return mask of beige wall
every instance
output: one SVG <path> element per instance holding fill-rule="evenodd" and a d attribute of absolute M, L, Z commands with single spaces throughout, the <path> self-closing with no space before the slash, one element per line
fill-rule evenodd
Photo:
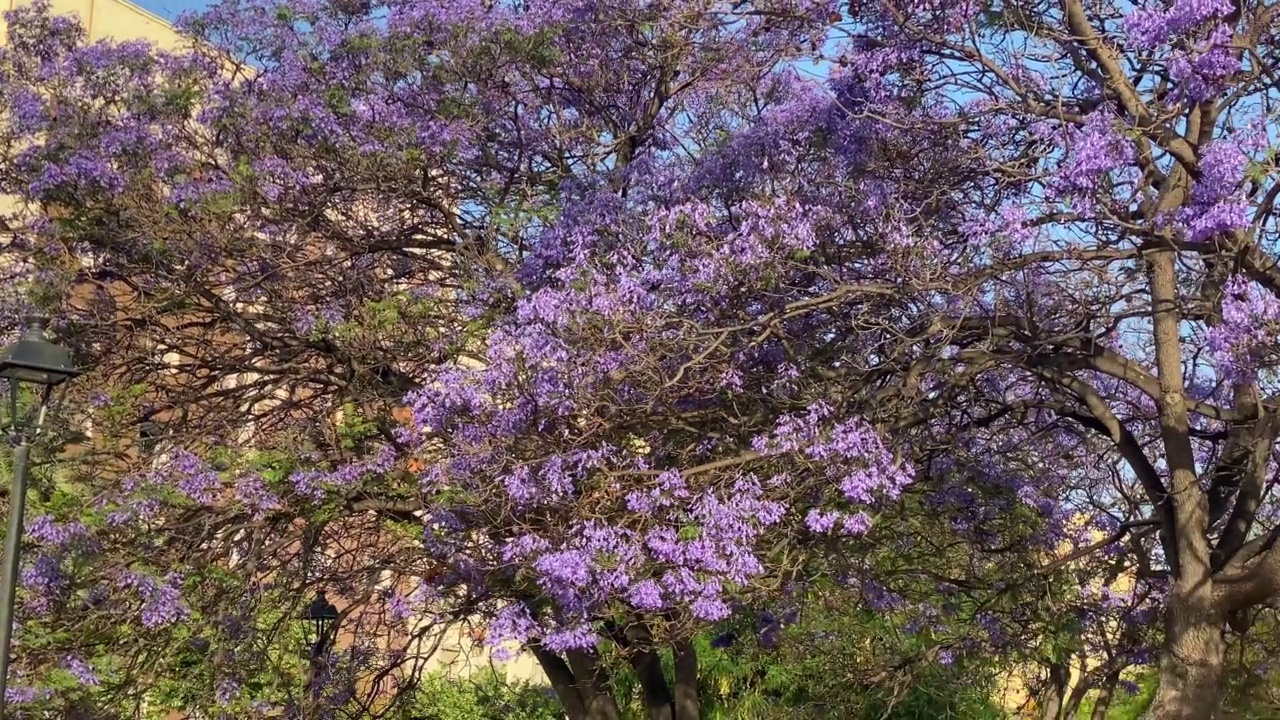
<path fill-rule="evenodd" d="M 52 13 L 60 15 L 77 15 L 84 24 L 90 40 L 114 39 L 119 40 L 146 40 L 161 48 L 172 49 L 180 47 L 183 41 L 182 36 L 163 19 L 141 8 L 122 0 L 50 0 Z M 0 10 L 4 12 L 29 4 L 29 0 L 0 0 Z M 12 213 L 17 205 L 12 197 L 0 196 L 0 213 Z M 0 41 L 4 42 L 7 35 L 7 26 L 0 11 Z"/>
<path fill-rule="evenodd" d="M 107 39 L 124 40 L 147 40 L 163 48 L 175 48 L 181 44 L 182 38 L 165 20 L 143 9 L 123 0 L 51 0 L 52 11 L 56 14 L 73 14 L 80 17 L 91 40 Z M 6 11 L 28 4 L 28 0 L 0 0 L 0 5 Z M 0 30 L 5 24 L 0 19 Z"/>

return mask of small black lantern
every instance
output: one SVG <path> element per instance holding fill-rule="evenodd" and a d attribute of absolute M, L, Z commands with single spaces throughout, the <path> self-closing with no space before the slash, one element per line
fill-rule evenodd
<path fill-rule="evenodd" d="M 158 422 L 147 420 L 140 423 L 138 430 L 139 436 L 138 445 L 140 453 L 145 457 L 151 456 L 157 448 L 162 438 L 162 429 Z"/>
<path fill-rule="evenodd" d="M 47 319 L 32 315 L 26 319 L 26 327 L 21 338 L 0 357 L 0 376 L 9 382 L 9 432 L 15 436 L 22 437 L 37 434 L 43 425 L 50 396 L 54 388 L 81 374 L 67 349 L 47 340 Z M 23 415 L 19 411 L 23 386 L 29 387 L 37 393 L 39 401 L 34 413 Z"/>
<path fill-rule="evenodd" d="M 339 616 L 336 607 L 327 600 L 325 593 L 321 590 L 316 596 L 312 603 L 304 610 L 301 619 L 308 622 L 314 629 L 314 640 L 307 638 L 313 646 L 313 653 L 322 654 L 322 645 L 326 642 L 330 630 Z"/>

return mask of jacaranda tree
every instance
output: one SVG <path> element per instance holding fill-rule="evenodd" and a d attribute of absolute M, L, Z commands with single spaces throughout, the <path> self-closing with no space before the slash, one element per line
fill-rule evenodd
<path fill-rule="evenodd" d="M 19 298 L 55 309 L 109 395 L 71 399 L 100 426 L 159 418 L 170 449 L 160 471 L 123 470 L 94 508 L 148 528 L 168 552 L 138 551 L 137 533 L 103 532 L 90 555 L 148 560 L 113 582 L 187 605 L 213 600 L 190 592 L 216 573 L 252 606 L 261 583 L 326 583 L 352 596 L 387 572 L 418 587 L 387 602 L 487 617 L 490 642 L 533 650 L 572 718 L 618 717 L 598 648 L 611 640 L 635 665 L 654 718 L 696 714 L 694 631 L 837 564 L 845 582 L 878 581 L 919 592 L 922 523 L 939 522 L 935 588 L 967 592 L 975 624 L 993 607 L 1024 627 L 1060 631 L 1044 578 L 1069 567 L 1085 585 L 1127 577 L 1123 599 L 1092 598 L 1069 651 L 1102 653 L 1110 670 L 1143 661 L 1144 626 L 1164 616 L 1155 718 L 1209 718 L 1219 705 L 1227 640 L 1280 593 L 1280 549 L 1274 548 L 1280 281 L 1272 217 L 1274 8 L 1264 2 L 1181 0 L 1137 6 L 1126 2 L 617 2 L 225 2 L 185 23 L 200 42 L 178 55 L 129 44 L 84 45 L 74 25 L 36 11 L 14 14 L 0 72 L 7 117 L 1 187 L 27 204 L 6 252 L 28 288 Z M 32 582 L 27 602 L 89 591 L 105 566 L 78 558 L 79 578 Z M 866 577 L 892 563 L 855 560 L 861 548 L 891 554 L 896 520 L 908 579 Z M 377 551 L 324 555 L 356 532 L 380 538 Z M 674 687 L 661 675 L 657 652 L 674 652 Z"/>
<path fill-rule="evenodd" d="M 1249 614 L 1275 597 L 1271 488 L 1276 458 L 1276 323 L 1280 306 L 1272 217 L 1270 79 L 1274 9 L 1263 3 L 1174 2 L 1139 6 L 1070 2 L 988 5 L 854 4 L 855 41 L 847 60 L 851 74 L 894 89 L 914 88 L 925 97 L 914 118 L 953 134 L 982 177 L 965 189 L 963 179 L 941 191 L 970 217 L 940 232 L 937 212 L 915 210 L 906 243 L 944 248 L 922 259 L 922 271 L 943 273 L 952 288 L 921 323 L 920 347 L 935 347 L 929 370 L 973 374 L 974 382 L 938 411 L 1030 412 L 1031 429 L 1076 428 L 1107 440 L 1104 446 L 1075 442 L 1066 451 L 1079 459 L 1040 470 L 1047 483 L 1115 464 L 1123 468 L 1109 485 L 1062 495 L 1069 502 L 1110 506 L 1123 536 L 1147 523 L 1159 530 L 1134 548 L 1137 574 L 1166 586 L 1159 692 L 1151 711 L 1154 717 L 1209 717 L 1219 701 L 1226 624 L 1242 632 Z M 874 97 L 860 111 L 883 116 Z M 933 391 L 925 385 L 919 398 L 928 409 Z M 992 373 L 1010 382 L 983 386 Z"/>
<path fill-rule="evenodd" d="M 159 657 L 194 634 L 210 671 L 208 693 L 183 702 L 245 712 L 249 700 L 280 701 L 281 688 L 262 689 L 253 672 L 271 656 L 255 646 L 296 587 L 322 585 L 358 605 L 380 593 L 392 627 L 413 615 L 488 616 L 494 643 L 522 642 L 538 655 L 572 717 L 613 717 L 618 713 L 594 646 L 604 634 L 624 648 L 639 670 L 655 717 L 698 704 L 691 629 L 729 614 L 729 601 L 786 568 L 763 555 L 769 548 L 785 561 L 793 495 L 818 493 L 807 521 L 817 529 L 866 526 L 856 509 L 893 494 L 908 478 L 865 422 L 836 416 L 807 380 L 719 439 L 694 437 L 680 423 L 711 426 L 686 407 L 721 382 L 723 355 L 663 390 L 664 348 L 613 350 L 627 336 L 613 323 L 590 338 L 564 314 L 529 317 L 588 223 L 631 215 L 678 170 L 798 91 L 821 97 L 778 69 L 806 46 L 821 47 L 834 8 L 784 3 L 730 11 L 694 3 L 504 6 L 443 2 L 379 6 L 227 4 L 186 22 L 199 41 L 188 53 L 160 53 L 140 44 L 84 43 L 76 23 L 35 9 L 12 13 L 4 66 L 8 112 L 4 189 L 23 200 L 7 249 L 25 284 L 13 300 L 55 311 L 93 373 L 61 416 L 92 420 L 95 442 L 72 466 L 85 502 L 64 503 L 54 526 L 91 536 L 84 544 L 42 542 L 25 607 L 57 606 L 56 622 L 112 642 L 95 645 L 102 685 L 133 695 L 173 669 Z M 743 249 L 807 244 L 770 228 L 796 209 L 786 198 L 752 200 L 731 198 L 760 224 L 705 250 L 723 261 Z M 703 290 L 691 285 L 652 317 L 669 325 L 692 302 L 715 303 L 733 281 L 732 269 L 710 265 Z M 757 444 L 773 475 L 754 476 L 713 458 L 742 441 Z M 396 648 L 361 649 L 366 676 L 414 664 L 403 639 Z M 158 437 L 160 458 L 141 458 L 115 444 L 141 422 Z M 628 419 L 626 405 L 604 406 L 627 384 L 655 395 L 653 408 Z M 26 653 L 25 677 L 36 680 L 63 661 L 51 643 L 44 654 Z M 675 689 L 662 676 L 655 652 L 672 646 L 678 655 Z M 771 347 L 744 374 L 766 383 L 779 349 Z M 626 295 L 605 287 L 599 306 L 563 307 L 598 317 Z M 525 356 L 543 342 L 573 342 L 572 356 Z M 413 426 L 398 430 L 393 410 L 411 390 Z M 686 206 L 661 221 L 682 224 L 707 201 L 689 193 Z M 584 244 L 585 267 L 608 277 L 610 260 Z M 679 249 L 670 271 L 687 274 L 699 257 Z M 119 654 L 148 669 L 146 676 L 114 672 Z M 600 353 L 634 378 L 601 373 Z M 866 455 L 869 467 L 829 462 Z M 79 615 L 80 597 L 105 597 Z M 852 502 L 854 513 L 821 505 Z M 762 277 L 763 289 L 791 279 Z"/>

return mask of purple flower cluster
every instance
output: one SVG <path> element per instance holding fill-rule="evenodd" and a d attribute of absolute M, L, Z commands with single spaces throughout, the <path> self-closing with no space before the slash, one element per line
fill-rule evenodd
<path fill-rule="evenodd" d="M 6 703 L 10 705 L 18 705 L 31 704 L 52 697 L 54 693 L 52 689 L 29 686 L 16 686 L 10 685 L 6 690 L 5 695 Z"/>
<path fill-rule="evenodd" d="M 1127 15 L 1123 26 L 1129 39 L 1136 47 L 1143 49 L 1153 49 L 1205 25 L 1211 21 L 1221 19 L 1233 12 L 1235 6 L 1232 0 L 1175 0 L 1171 3 L 1152 3 L 1139 8 Z"/>
<path fill-rule="evenodd" d="M 768 456 L 792 453 L 823 467 L 844 500 L 858 506 L 870 505 L 880 496 L 893 500 L 912 480 L 912 469 L 896 460 L 879 435 L 864 421 L 856 417 L 830 422 L 832 411 L 825 403 L 815 403 L 805 414 L 784 416 L 772 432 L 757 436 L 752 443 L 756 451 Z M 845 532 L 856 534 L 864 533 L 869 520 L 863 515 L 848 516 L 816 510 L 809 514 L 807 523 L 816 531 L 828 531 L 840 523 Z"/>
<path fill-rule="evenodd" d="M 75 656 L 68 656 L 64 662 L 64 669 L 72 675 L 81 685 L 88 686 L 95 686 L 101 683 L 99 678 L 93 669 L 86 661 L 79 657 Z"/>
<path fill-rule="evenodd" d="M 1178 84 L 1172 97 L 1176 100 L 1192 103 L 1199 103 L 1221 93 L 1225 88 L 1230 77 L 1241 70 L 1241 58 L 1230 46 L 1232 39 L 1231 30 L 1225 26 L 1219 26 L 1208 36 L 1205 46 L 1194 50 L 1190 53 L 1176 52 L 1169 61 L 1169 76 Z"/>
<path fill-rule="evenodd" d="M 1125 136 L 1121 120 L 1106 109 L 1090 113 L 1082 127 L 1065 126 L 1060 129 L 1055 126 L 1050 132 L 1061 132 L 1065 135 L 1060 140 L 1066 149 L 1056 171 L 1048 180 L 1047 187 L 1053 198 L 1068 201 L 1082 213 L 1091 213 L 1104 180 L 1113 178 L 1113 174 L 1131 171 L 1135 153 L 1132 141 Z"/>
<path fill-rule="evenodd" d="M 31 519 L 26 525 L 26 536 L 40 545 L 52 549 L 62 550 L 87 543 L 90 539 L 88 528 L 81 521 L 59 522 L 52 515 L 42 514 Z"/>
<path fill-rule="evenodd" d="M 124 572 L 117 581 L 120 587 L 136 591 L 142 602 L 140 618 L 141 624 L 147 628 L 158 628 L 167 626 L 187 618 L 190 614 L 190 610 L 183 598 L 181 589 L 182 577 L 174 572 L 163 578 L 158 578 L 140 573 Z"/>
<path fill-rule="evenodd" d="M 60 557 L 49 553 L 39 553 L 29 565 L 23 568 L 20 579 L 21 585 L 27 592 L 24 607 L 37 616 L 47 616 L 53 609 L 56 603 L 64 597 L 70 584 Z"/>
<path fill-rule="evenodd" d="M 710 492 L 651 511 L 646 532 L 636 532 L 593 523 L 571 528 L 559 544 L 526 533 L 507 542 L 501 553 L 504 562 L 516 562 L 528 567 L 544 595 L 556 603 L 558 621 L 535 620 L 522 605 L 508 608 L 489 636 L 492 643 L 523 642 L 540 636 L 548 647 L 592 647 L 597 640 L 590 619 L 618 600 L 644 611 L 663 611 L 686 606 L 695 617 L 712 623 L 729 615 L 728 587 L 744 585 L 765 569 L 753 546 L 762 531 L 780 521 L 783 510 L 779 504 L 764 499 L 759 484 L 743 478 L 724 496 Z"/>
<path fill-rule="evenodd" d="M 1240 276 L 1235 276 L 1225 285 L 1221 322 L 1207 329 L 1207 345 L 1220 376 L 1232 382 L 1250 382 L 1263 367 L 1274 367 L 1280 363 L 1280 352 L 1277 348 L 1276 338 L 1280 336 L 1280 299 Z"/>

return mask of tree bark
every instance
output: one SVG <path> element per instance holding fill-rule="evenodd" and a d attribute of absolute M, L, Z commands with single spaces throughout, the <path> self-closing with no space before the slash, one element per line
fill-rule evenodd
<path fill-rule="evenodd" d="M 674 720 L 674 698 L 664 670 L 660 653 L 654 649 L 653 640 L 648 624 L 642 616 L 637 616 L 625 624 L 606 623 L 606 631 L 611 639 L 624 650 L 641 686 L 647 720 Z"/>
<path fill-rule="evenodd" d="M 1080 706 L 1089 690 L 1093 687 L 1088 675 L 1086 663 L 1082 662 L 1079 669 L 1077 684 L 1072 688 L 1061 713 L 1064 720 L 1075 720 Z"/>
<path fill-rule="evenodd" d="M 576 681 L 576 686 L 583 700 L 586 720 L 621 720 L 621 712 L 609 686 L 598 656 L 592 652 L 580 651 L 565 652 L 566 659 Z"/>
<path fill-rule="evenodd" d="M 633 651 L 629 659 L 640 683 L 646 710 L 646 714 L 649 720 L 675 720 L 674 698 L 663 670 L 661 658 L 657 652 L 650 650 Z"/>
<path fill-rule="evenodd" d="M 1159 684 L 1155 698 L 1147 716 L 1151 720 L 1214 720 L 1221 702 L 1221 684 L 1225 658 L 1225 643 L 1222 636 L 1221 623 L 1211 614 L 1207 615 L 1198 607 L 1171 597 L 1166 613 L 1166 642 L 1160 661 Z"/>
<path fill-rule="evenodd" d="M 1106 720 L 1107 713 L 1113 697 L 1115 688 L 1119 680 L 1120 671 L 1116 670 L 1107 674 L 1103 682 L 1099 688 L 1099 692 L 1095 702 L 1091 716 L 1091 720 Z"/>
<path fill-rule="evenodd" d="M 1044 688 L 1041 692 L 1037 703 L 1039 707 L 1041 720 L 1059 720 L 1064 702 L 1069 672 L 1065 663 L 1055 663 L 1049 666 L 1048 680 Z"/>
<path fill-rule="evenodd" d="M 539 643 L 533 642 L 529 646 L 552 685 L 567 715 L 570 720 L 587 720 L 587 710 L 579 691 L 572 671 L 565 661 L 556 654 L 543 648 Z"/>
<path fill-rule="evenodd" d="M 1222 619 L 1215 604 L 1208 532 L 1208 500 L 1199 483 L 1191 442 L 1183 373 L 1180 328 L 1181 319 L 1174 250 L 1163 248 L 1147 255 L 1153 310 L 1153 334 L 1159 389 L 1157 404 L 1160 433 L 1170 477 L 1170 497 L 1173 507 L 1175 558 L 1168 558 L 1173 577 L 1165 611 L 1165 646 L 1161 657 L 1160 686 L 1148 716 L 1158 720 L 1211 720 L 1217 711 L 1225 649 L 1221 631 Z M 1179 183 L 1186 182 L 1179 172 Z"/>
<path fill-rule="evenodd" d="M 700 714 L 698 660 L 694 644 L 689 640 L 682 640 L 673 643 L 673 650 L 675 673 L 675 720 L 699 720 Z"/>

